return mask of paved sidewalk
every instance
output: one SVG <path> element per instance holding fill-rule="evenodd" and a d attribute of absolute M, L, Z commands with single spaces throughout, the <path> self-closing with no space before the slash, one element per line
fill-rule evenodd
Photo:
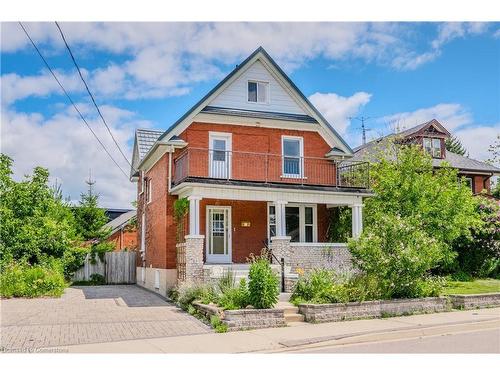
<path fill-rule="evenodd" d="M 110 353 L 114 352 L 127 353 L 133 352 L 150 353 L 232 353 L 259 352 L 282 352 L 304 347 L 324 344 L 330 342 L 365 342 L 371 339 L 395 339 L 403 337 L 428 336 L 453 332 L 470 331 L 500 327 L 500 308 L 493 308 L 480 310 L 458 311 L 434 314 L 397 317 L 385 319 L 363 320 L 318 324 L 298 324 L 291 327 L 266 329 L 249 331 L 233 332 L 222 334 L 213 333 L 204 335 L 185 337 L 172 337 L 116 342 L 112 343 L 69 346 L 60 348 L 71 352 L 79 352 Z"/>
<path fill-rule="evenodd" d="M 118 285 L 112 286 L 72 287 L 67 289 L 61 298 L 12 299 L 1 300 L 0 348 L 5 351 L 43 348 L 57 346 L 117 341 L 148 338 L 200 334 L 213 332 L 208 326 L 152 293 L 133 285 Z"/>

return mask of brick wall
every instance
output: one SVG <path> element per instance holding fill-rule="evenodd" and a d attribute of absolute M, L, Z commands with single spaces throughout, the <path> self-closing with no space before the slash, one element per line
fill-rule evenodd
<path fill-rule="evenodd" d="M 247 258 L 251 253 L 260 254 L 263 245 L 262 241 L 267 238 L 267 203 L 254 201 L 237 201 L 206 199 L 202 199 L 200 203 L 200 233 L 206 236 L 206 207 L 210 205 L 223 206 L 231 206 L 232 232 L 232 261 L 236 263 L 245 263 Z M 241 227 L 241 221 L 250 222 L 250 227 Z"/>
<path fill-rule="evenodd" d="M 108 242 L 113 242 L 115 246 L 115 251 L 121 250 L 125 248 L 130 249 L 137 249 L 137 241 L 138 237 L 137 230 L 131 230 L 129 231 L 125 229 L 123 230 L 119 230 L 109 237 Z"/>

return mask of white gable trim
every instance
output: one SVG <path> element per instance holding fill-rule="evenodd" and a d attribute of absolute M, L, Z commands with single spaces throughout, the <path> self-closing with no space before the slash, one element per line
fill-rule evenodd
<path fill-rule="evenodd" d="M 310 106 L 296 91 L 272 65 L 272 64 L 260 50 L 253 58 L 246 62 L 245 65 L 216 90 L 192 110 L 190 114 L 166 134 L 162 138 L 170 139 L 173 135 L 178 135 L 184 131 L 192 122 L 202 109 L 246 71 L 254 63 L 258 60 L 266 67 L 271 74 L 303 109 L 308 114 L 315 119 L 321 125 L 322 131 L 319 132 L 331 147 L 337 147 L 344 151 L 348 155 L 352 154 L 339 137 L 321 117 Z"/>

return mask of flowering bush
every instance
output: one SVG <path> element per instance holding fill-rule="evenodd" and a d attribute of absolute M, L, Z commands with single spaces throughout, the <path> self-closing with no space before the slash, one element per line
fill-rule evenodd
<path fill-rule="evenodd" d="M 461 236 L 454 241 L 453 248 L 458 254 L 453 270 L 457 274 L 475 277 L 500 277 L 500 206 L 498 202 L 494 200 L 482 197 L 476 197 L 477 202 L 476 209 L 481 218 L 481 224 L 472 228 L 471 235 L 467 236 Z"/>
<path fill-rule="evenodd" d="M 411 221 L 398 216 L 387 215 L 379 216 L 379 220 L 371 225 L 370 230 L 365 231 L 359 240 L 351 240 L 348 245 L 353 257 L 354 265 L 365 275 L 376 281 L 380 298 L 403 298 L 424 297 L 428 288 L 422 288 L 430 274 L 430 270 L 437 266 L 444 256 L 444 252 L 441 242 L 431 237 Z"/>

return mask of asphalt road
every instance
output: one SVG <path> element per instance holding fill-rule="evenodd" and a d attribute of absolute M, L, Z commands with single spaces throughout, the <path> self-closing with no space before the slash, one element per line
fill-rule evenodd
<path fill-rule="evenodd" d="M 358 344 L 336 345 L 311 348 L 301 348 L 291 353 L 500 353 L 500 328 L 485 330 L 468 332 L 416 338 L 401 340 L 387 341 Z"/>

